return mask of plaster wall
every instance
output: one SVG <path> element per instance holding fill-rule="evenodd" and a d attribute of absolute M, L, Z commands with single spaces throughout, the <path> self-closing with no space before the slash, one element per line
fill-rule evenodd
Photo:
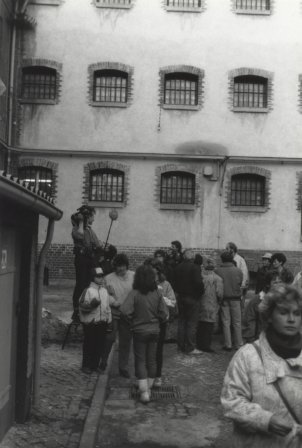
<path fill-rule="evenodd" d="M 299 171 L 299 166 L 287 165 L 262 165 L 271 172 L 270 203 L 268 210 L 264 213 L 234 212 L 227 208 L 226 191 L 227 183 L 225 182 L 221 198 L 219 194 L 219 182 L 209 180 L 201 175 L 200 198 L 200 205 L 193 211 L 161 210 L 156 195 L 156 167 L 164 165 L 161 161 L 136 160 L 131 162 L 129 177 L 129 194 L 127 206 L 118 210 L 119 218 L 113 224 L 110 241 L 119 246 L 150 247 L 167 246 L 173 239 L 180 239 L 185 247 L 198 247 L 220 249 L 231 239 L 243 249 L 282 250 L 301 251 L 302 247 L 300 239 L 301 223 L 301 211 L 297 211 L 297 194 L 298 188 L 296 172 Z M 54 158 L 53 161 L 59 163 L 57 205 L 64 210 L 64 216 L 56 225 L 53 243 L 60 244 L 72 243 L 70 216 L 81 204 L 81 197 L 83 189 L 83 166 L 91 160 Z M 97 207 L 94 228 L 99 238 L 104 242 L 106 238 L 110 222 L 108 215 L 110 208 Z M 40 241 L 44 240 L 46 233 L 46 227 L 40 217 Z M 181 164 L 188 167 L 193 166 L 202 172 L 204 164 Z M 227 170 L 236 165 L 229 163 Z M 125 160 L 120 161 L 126 164 Z"/>
<path fill-rule="evenodd" d="M 120 10 L 96 8 L 94 3 L 81 0 L 65 0 L 60 6 L 30 5 L 27 12 L 38 20 L 36 29 L 25 34 L 25 47 L 24 57 L 50 59 L 63 64 L 62 94 L 58 105 L 22 105 L 22 122 L 21 145 L 25 147 L 82 150 L 218 154 L 300 157 L 301 152 L 302 130 L 302 117 L 299 110 L 299 89 L 298 76 L 301 72 L 302 44 L 302 13 L 300 0 L 274 0 L 272 14 L 267 16 L 256 16 L 236 14 L 232 10 L 232 0 L 212 0 L 207 2 L 205 11 L 201 13 L 166 12 L 160 0 L 136 0 L 130 10 Z M 161 110 L 161 131 L 157 131 L 159 119 L 159 69 L 167 65 L 194 65 L 205 70 L 203 106 L 200 111 L 181 111 Z M 88 65 L 103 61 L 120 62 L 134 67 L 134 82 L 133 101 L 127 109 L 88 106 Z M 260 68 L 273 73 L 273 109 L 268 113 L 235 113 L 230 110 L 228 71 L 240 67 Z"/>

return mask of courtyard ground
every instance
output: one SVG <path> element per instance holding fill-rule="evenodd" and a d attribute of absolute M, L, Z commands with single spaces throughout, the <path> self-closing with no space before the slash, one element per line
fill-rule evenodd
<path fill-rule="evenodd" d="M 97 448 L 199 448 L 203 447 L 230 448 L 231 423 L 223 417 L 219 398 L 225 370 L 233 353 L 227 353 L 221 350 L 220 336 L 216 336 L 213 347 L 217 350 L 217 354 L 205 354 L 192 357 L 178 352 L 175 344 L 165 344 L 164 353 L 164 388 L 161 393 L 162 398 L 155 397 L 153 401 L 146 405 L 141 404 L 137 399 L 130 397 L 135 394 L 133 371 L 133 360 L 131 360 L 131 367 L 132 379 L 126 380 L 118 375 L 117 350 L 115 354 L 110 378 L 107 398 L 99 430 Z M 171 398 L 171 391 L 177 398 Z"/>

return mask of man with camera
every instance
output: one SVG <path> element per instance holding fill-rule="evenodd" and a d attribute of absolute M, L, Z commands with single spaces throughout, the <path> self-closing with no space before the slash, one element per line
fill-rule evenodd
<path fill-rule="evenodd" d="M 96 255 L 96 251 L 102 247 L 95 233 L 91 227 L 94 221 L 95 209 L 92 207 L 84 205 L 85 206 L 80 207 L 76 213 L 71 216 L 71 221 L 73 226 L 72 235 L 74 246 L 73 252 L 75 256 L 74 261 L 76 278 L 76 282 L 73 294 L 73 306 L 74 310 L 72 318 L 74 320 L 78 320 L 78 304 L 82 291 L 89 286 L 91 269 L 97 265 Z"/>

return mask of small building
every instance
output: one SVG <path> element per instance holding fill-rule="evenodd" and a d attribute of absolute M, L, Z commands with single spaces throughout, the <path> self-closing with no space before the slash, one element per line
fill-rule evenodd
<path fill-rule="evenodd" d="M 41 324 L 41 293 L 41 280 L 37 272 L 43 272 L 43 257 L 37 257 L 39 216 L 42 215 L 49 220 L 49 232 L 45 243 L 49 244 L 52 234 L 54 222 L 62 217 L 62 213 L 54 204 L 51 198 L 42 193 L 31 188 L 27 183 L 18 181 L 0 170 L 0 257 L 1 261 L 0 272 L 0 355 L 1 359 L 0 374 L 0 441 L 14 421 L 23 422 L 29 415 L 33 394 L 33 385 L 37 379 L 34 374 L 39 368 L 39 348 L 40 344 L 39 333 L 39 328 Z"/>

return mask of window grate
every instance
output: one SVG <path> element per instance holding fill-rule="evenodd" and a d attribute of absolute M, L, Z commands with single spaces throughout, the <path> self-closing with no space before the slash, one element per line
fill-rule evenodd
<path fill-rule="evenodd" d="M 170 385 L 163 385 L 163 386 L 156 388 L 152 388 L 151 391 L 151 400 L 176 400 L 181 398 L 181 396 L 180 391 L 178 386 Z M 139 399 L 140 395 L 139 389 L 136 385 L 132 385 L 130 388 L 130 394 L 129 394 L 131 399 Z"/>
<path fill-rule="evenodd" d="M 33 67 L 26 67 L 22 69 L 22 90 L 21 95 L 23 99 L 50 100 L 55 100 L 57 91 L 57 81 L 56 70 L 46 67 L 37 66 Z"/>
<path fill-rule="evenodd" d="M 132 4 L 132 0 L 96 0 L 96 4 L 99 4 L 103 6 L 114 7 L 120 7 L 129 6 Z"/>
<path fill-rule="evenodd" d="M 248 75 L 246 76 L 239 76 L 234 78 L 234 84 L 233 105 L 234 107 L 257 108 L 267 108 L 268 86 L 268 82 L 266 78 L 259 77 L 259 76 Z"/>
<path fill-rule="evenodd" d="M 270 11 L 270 0 L 236 0 L 236 9 L 243 10 L 266 11 Z"/>
<path fill-rule="evenodd" d="M 18 168 L 18 175 L 19 179 L 28 183 L 30 187 L 33 187 L 45 193 L 50 196 L 52 195 L 53 178 L 53 174 L 51 169 L 42 167 L 37 167 L 30 166 L 26 167 Z"/>
<path fill-rule="evenodd" d="M 201 0 L 167 0 L 167 6 L 171 7 L 180 8 L 201 8 Z"/>
<path fill-rule="evenodd" d="M 90 192 L 89 199 L 92 201 L 115 202 L 123 202 L 124 198 L 124 173 L 118 170 L 95 170 L 90 173 Z"/>
<path fill-rule="evenodd" d="M 165 75 L 164 92 L 164 104 L 171 105 L 175 105 L 194 106 L 198 104 L 198 77 L 199 76 L 185 73 L 174 73 Z"/>
<path fill-rule="evenodd" d="M 104 102 L 125 103 L 127 102 L 128 86 L 128 75 L 127 73 L 115 70 L 101 70 L 94 73 L 93 96 L 93 101 L 98 102 Z"/>
<path fill-rule="evenodd" d="M 165 204 L 195 204 L 195 176 L 192 174 L 181 172 L 170 172 L 162 174 L 161 179 L 160 199 L 160 203 Z"/>
<path fill-rule="evenodd" d="M 238 175 L 233 175 L 231 182 L 231 206 L 265 206 L 265 177 L 257 175 L 249 174 L 243 174 Z"/>

